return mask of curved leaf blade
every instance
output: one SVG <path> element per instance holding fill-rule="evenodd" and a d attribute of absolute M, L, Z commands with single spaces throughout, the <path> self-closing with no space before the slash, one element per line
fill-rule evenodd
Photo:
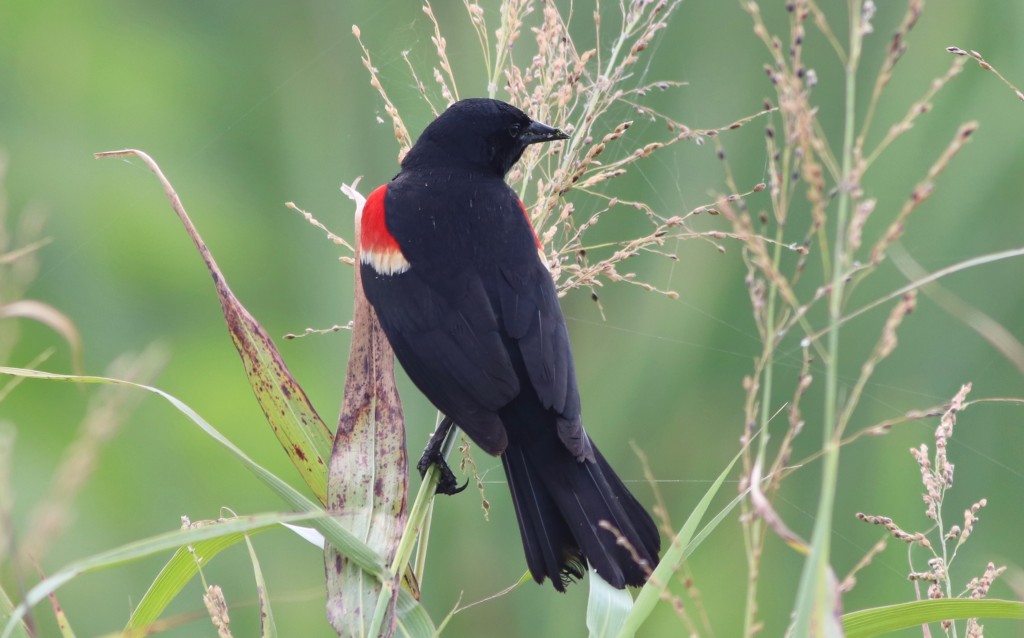
<path fill-rule="evenodd" d="M 283 522 L 293 522 L 313 519 L 324 516 L 321 512 L 302 512 L 298 513 L 275 513 L 246 516 L 202 527 L 173 531 L 134 541 L 121 546 L 71 563 L 44 579 L 29 590 L 21 604 L 15 608 L 3 630 L 2 638 L 11 636 L 28 610 L 69 582 L 80 575 L 109 568 L 168 550 L 229 534 L 243 532 Z"/>
<path fill-rule="evenodd" d="M 742 454 L 742 448 L 715 480 L 685 522 L 662 557 L 659 564 L 635 599 L 633 607 L 616 636 L 620 638 L 629 638 L 635 634 L 650 614 L 666 589 L 671 577 L 682 563 L 720 523 L 745 496 L 748 490 L 738 495 L 728 504 L 698 533 L 694 535 L 700 522 L 723 483 Z"/>
<path fill-rule="evenodd" d="M 438 632 L 425 609 L 412 595 L 407 589 L 403 588 L 399 592 L 396 612 L 398 617 L 396 635 L 402 638 L 436 638 Z"/>
<path fill-rule="evenodd" d="M 130 149 L 96 154 L 97 157 L 139 157 L 158 178 L 172 207 L 200 254 L 214 281 L 219 301 L 233 341 L 242 360 L 248 380 L 269 424 L 287 455 L 322 505 L 326 502 L 326 465 L 324 461 L 331 452 L 331 433 L 314 408 L 303 390 L 293 377 L 270 336 L 234 295 L 211 253 L 188 216 L 176 192 L 155 161 L 142 151 Z"/>
<path fill-rule="evenodd" d="M 179 548 L 161 570 L 133 611 L 124 631 L 130 635 L 146 635 L 144 630 L 156 621 L 171 602 L 199 571 L 199 564 L 206 565 L 220 552 L 242 541 L 246 537 L 240 532 L 222 536 L 192 544 L 192 551 L 185 547 Z M 250 535 L 270 528 L 268 527 L 250 530 Z"/>
<path fill-rule="evenodd" d="M 1012 619 L 1024 619 L 1024 602 L 993 599 L 939 599 L 917 601 L 850 612 L 841 617 L 846 638 L 867 638 L 934 622 L 971 618 Z"/>
<path fill-rule="evenodd" d="M 172 395 L 154 387 L 122 380 L 103 377 L 64 375 L 40 371 L 0 366 L 0 374 L 63 382 L 112 384 L 128 386 L 148 391 L 162 397 L 186 416 L 209 436 L 229 451 L 273 491 L 298 512 L 323 512 L 318 505 L 253 460 L 218 431 L 190 407 Z M 323 533 L 327 540 L 337 547 L 349 558 L 370 574 L 379 578 L 384 574 L 383 562 L 378 554 L 342 526 L 340 522 L 330 517 L 319 517 L 312 521 L 313 525 Z"/>
<path fill-rule="evenodd" d="M 0 621 L 4 621 L 7 625 L 4 630 L 4 635 L 13 638 L 31 638 L 27 627 L 21 618 L 15 619 L 12 626 L 11 621 L 15 607 L 4 589 L 0 586 Z"/>
<path fill-rule="evenodd" d="M 590 638 L 610 638 L 617 635 L 625 623 L 633 606 L 633 599 L 628 590 L 614 588 L 598 575 L 595 570 L 590 569 L 588 604 L 587 608 L 586 623 Z"/>
<path fill-rule="evenodd" d="M 260 617 L 260 638 L 277 638 L 277 631 L 270 603 L 267 585 L 257 556 L 249 534 L 245 534 L 244 538 L 253 567 L 257 591 L 257 598 Z"/>

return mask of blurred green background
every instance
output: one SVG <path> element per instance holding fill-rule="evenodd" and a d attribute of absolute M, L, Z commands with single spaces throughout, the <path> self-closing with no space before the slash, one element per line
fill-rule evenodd
<path fill-rule="evenodd" d="M 66 311 L 84 335 L 86 372 L 100 375 L 115 356 L 160 341 L 172 355 L 156 385 L 184 400 L 258 461 L 299 485 L 253 398 L 223 323 L 208 275 L 151 174 L 136 161 L 93 160 L 92 153 L 133 146 L 160 161 L 242 302 L 266 326 L 326 422 L 336 419 L 348 346 L 347 332 L 283 342 L 283 334 L 345 323 L 351 315 L 351 268 L 338 263 L 339 250 L 282 204 L 292 200 L 348 238 L 353 209 L 337 187 L 362 175 L 365 191 L 396 173 L 396 145 L 379 97 L 369 85 L 350 26 L 358 23 L 388 89 L 414 135 L 431 119 L 400 56 L 407 49 L 429 80 L 432 28 L 416 2 L 133 2 L 47 3 L 10 0 L 0 3 L 0 145 L 9 155 L 9 216 L 45 208 L 52 243 L 41 252 L 42 268 L 28 295 Z M 677 301 L 619 284 L 602 290 L 606 321 L 584 291 L 563 299 L 574 344 L 588 430 L 645 503 L 654 502 L 629 441 L 645 450 L 677 528 L 736 450 L 742 427 L 743 380 L 759 350 L 737 243 L 724 256 L 704 241 L 680 243 L 678 262 L 644 257 L 629 269 L 681 294 Z M 879 198 L 868 236 L 879 234 L 962 122 L 977 119 L 981 128 L 939 181 L 935 196 L 913 215 L 903 246 L 929 270 L 1024 243 L 1024 109 L 1008 88 L 971 62 L 864 180 L 868 196 Z M 215 519 L 223 506 L 240 513 L 277 510 L 282 504 L 222 450 L 163 402 L 147 396 L 111 444 L 76 502 L 74 522 L 40 563 L 48 573 L 77 558 L 176 527 L 180 516 Z M 720 127 L 758 110 L 774 93 L 762 69 L 769 58 L 737 2 L 684 2 L 645 61 L 642 80 L 686 81 L 688 86 L 657 97 L 657 107 L 694 128 Z M 949 452 L 958 474 L 948 501 L 952 518 L 984 495 L 982 522 L 954 565 L 955 581 L 963 586 L 991 560 L 1011 567 L 991 596 L 1024 597 L 1020 532 L 1024 527 L 1024 420 L 1020 406 L 987 404 L 963 413 Z M 860 427 L 948 400 L 966 380 L 975 382 L 972 397 L 1023 396 L 1021 374 L 977 334 L 924 298 L 900 331 L 901 345 L 870 383 L 854 421 Z M 492 507 L 486 523 L 474 491 L 438 501 L 423 600 L 437 622 L 455 605 L 482 599 L 513 583 L 526 569 L 499 462 L 477 453 Z M 879 109 L 874 140 L 951 64 L 946 45 L 979 50 L 1019 86 L 1024 83 L 1024 4 L 1015 0 L 930 1 Z M 906 529 L 925 529 L 917 467 L 906 449 L 932 440 L 934 420 L 899 427 L 887 437 L 867 439 L 843 451 L 833 539 L 834 563 L 841 577 L 880 536 L 879 530 L 854 521 L 856 511 L 894 516 Z M 0 405 L 0 418 L 16 425 L 13 483 L 15 533 L 43 495 L 95 389 L 26 381 Z M 325 636 L 322 556 L 283 530 L 255 537 L 281 636 Z M 530 585 L 454 616 L 446 636 L 584 636 L 585 584 L 559 596 L 549 588 Z M 639 165 L 614 188 L 643 198 L 665 214 L 681 214 L 727 189 L 713 146 L 686 143 Z M 77 579 L 58 594 L 80 637 L 119 629 L 163 562 L 164 556 Z M 747 573 L 735 515 L 694 555 L 691 568 L 716 636 L 738 635 Z M 1015 259 L 952 276 L 944 285 L 1024 339 L 1024 267 Z M 761 575 L 764 636 L 781 636 L 792 606 L 802 558 L 771 537 Z M 849 610 L 913 599 L 905 549 L 894 543 L 864 571 L 843 605 Z M 249 557 L 237 546 L 204 570 L 207 580 L 225 587 L 236 636 L 254 635 L 258 623 Z M 460 2 L 436 5 L 464 97 L 487 93 L 479 50 Z M 806 56 L 817 72 L 821 123 L 837 146 L 841 139 L 842 71 L 822 38 L 809 24 Z M 764 119 L 721 138 L 742 190 L 765 179 Z M 810 534 L 821 466 L 813 462 L 789 479 L 776 504 L 796 532 Z M 844 327 L 843 373 L 852 382 L 887 313 L 882 308 Z M 21 321 L 21 341 L 7 364 L 20 366 L 51 344 L 60 348 L 45 368 L 69 371 L 69 351 L 47 328 Z M 865 51 L 864 78 L 870 83 L 906 5 L 883 2 Z M 402 386 L 414 459 L 425 441 L 435 413 L 403 377 Z M 853 296 L 856 307 L 906 283 L 898 271 L 887 265 Z M 810 399 L 794 460 L 820 446 L 820 407 Z M 652 619 L 644 636 L 680 636 L 684 627 L 666 605 Z M 195 582 L 170 612 L 201 612 L 200 585 Z M 780 408 L 797 373 L 791 356 L 780 365 Z M 576 33 L 592 41 L 591 9 L 576 3 Z M 167 636 L 214 635 L 203 615 Z M 782 30 L 786 14 L 780 1 L 763 10 L 770 27 Z M 632 144 L 657 137 L 660 126 L 637 120 Z M 845 2 L 819 2 L 841 32 Z M 35 614 L 43 635 L 55 635 L 51 611 L 41 606 Z M 1019 635 L 1021 624 L 992 623 L 989 635 Z M 700 218 L 699 229 L 724 228 L 725 221 Z M 618 21 L 616 3 L 605 3 L 606 23 Z M 755 211 L 769 205 L 763 193 L 748 201 Z"/>

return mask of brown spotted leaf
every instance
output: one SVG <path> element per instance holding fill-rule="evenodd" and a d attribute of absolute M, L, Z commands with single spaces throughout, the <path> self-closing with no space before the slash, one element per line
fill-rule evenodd
<path fill-rule="evenodd" d="M 328 472 L 328 512 L 379 554 L 387 565 L 393 561 L 407 521 L 408 465 L 405 444 L 403 413 L 394 378 L 394 356 L 373 310 L 364 296 L 356 267 L 352 339 L 342 408 Z M 369 577 L 329 544 L 325 552 L 328 618 L 339 636 L 362 636 L 374 615 L 382 618 L 380 636 L 391 636 L 395 633 L 397 616 L 395 612 L 400 588 L 395 581 L 382 597 L 383 583 Z M 362 198 L 357 198 L 357 246 Z"/>
<path fill-rule="evenodd" d="M 302 389 L 291 374 L 267 332 L 235 297 L 210 252 L 186 213 L 177 194 L 156 163 L 146 153 L 136 150 L 97 153 L 97 157 L 138 157 L 157 175 L 173 208 L 197 248 L 214 280 L 222 310 L 233 341 L 242 359 L 246 374 L 257 400 L 278 440 L 308 486 L 322 505 L 327 500 L 325 459 L 331 450 L 331 434 Z"/>

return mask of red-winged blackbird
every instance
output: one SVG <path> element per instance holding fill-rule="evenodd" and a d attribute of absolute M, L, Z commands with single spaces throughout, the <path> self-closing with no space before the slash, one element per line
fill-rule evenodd
<path fill-rule="evenodd" d="M 519 524 L 528 566 L 537 583 L 547 577 L 560 592 L 590 564 L 605 581 L 619 588 L 642 585 L 658 560 L 660 540 L 656 524 L 619 479 L 584 431 L 569 339 L 552 279 L 538 252 L 539 244 L 523 205 L 503 178 L 531 143 L 568 139 L 560 130 L 541 124 L 511 105 L 487 98 L 457 101 L 427 127 L 402 162 L 400 174 L 368 196 L 361 219 L 360 257 L 362 286 L 398 359 L 412 381 L 432 403 L 489 454 L 501 456 Z M 641 563 L 619 541 L 621 536 L 633 548 Z M 617 533 L 600 525 L 605 520 Z"/>

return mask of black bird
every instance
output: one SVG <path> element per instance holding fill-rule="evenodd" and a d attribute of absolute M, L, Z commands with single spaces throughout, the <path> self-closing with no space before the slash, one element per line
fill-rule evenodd
<path fill-rule="evenodd" d="M 539 123 L 509 104 L 488 98 L 459 100 L 428 125 L 402 162 L 399 175 L 370 194 L 363 209 L 359 250 L 362 286 L 396 355 L 411 380 L 433 404 L 489 454 L 500 455 L 507 476 L 530 572 L 538 583 L 548 577 L 557 591 L 584 574 L 586 563 L 614 587 L 641 586 L 658 561 L 660 535 L 651 517 L 623 484 L 584 430 L 569 338 L 551 275 L 538 253 L 539 243 L 523 205 L 503 178 L 530 144 L 568 139 L 562 131 Z M 640 561 L 617 541 L 627 540 Z M 605 520 L 617 533 L 600 525 Z"/>

